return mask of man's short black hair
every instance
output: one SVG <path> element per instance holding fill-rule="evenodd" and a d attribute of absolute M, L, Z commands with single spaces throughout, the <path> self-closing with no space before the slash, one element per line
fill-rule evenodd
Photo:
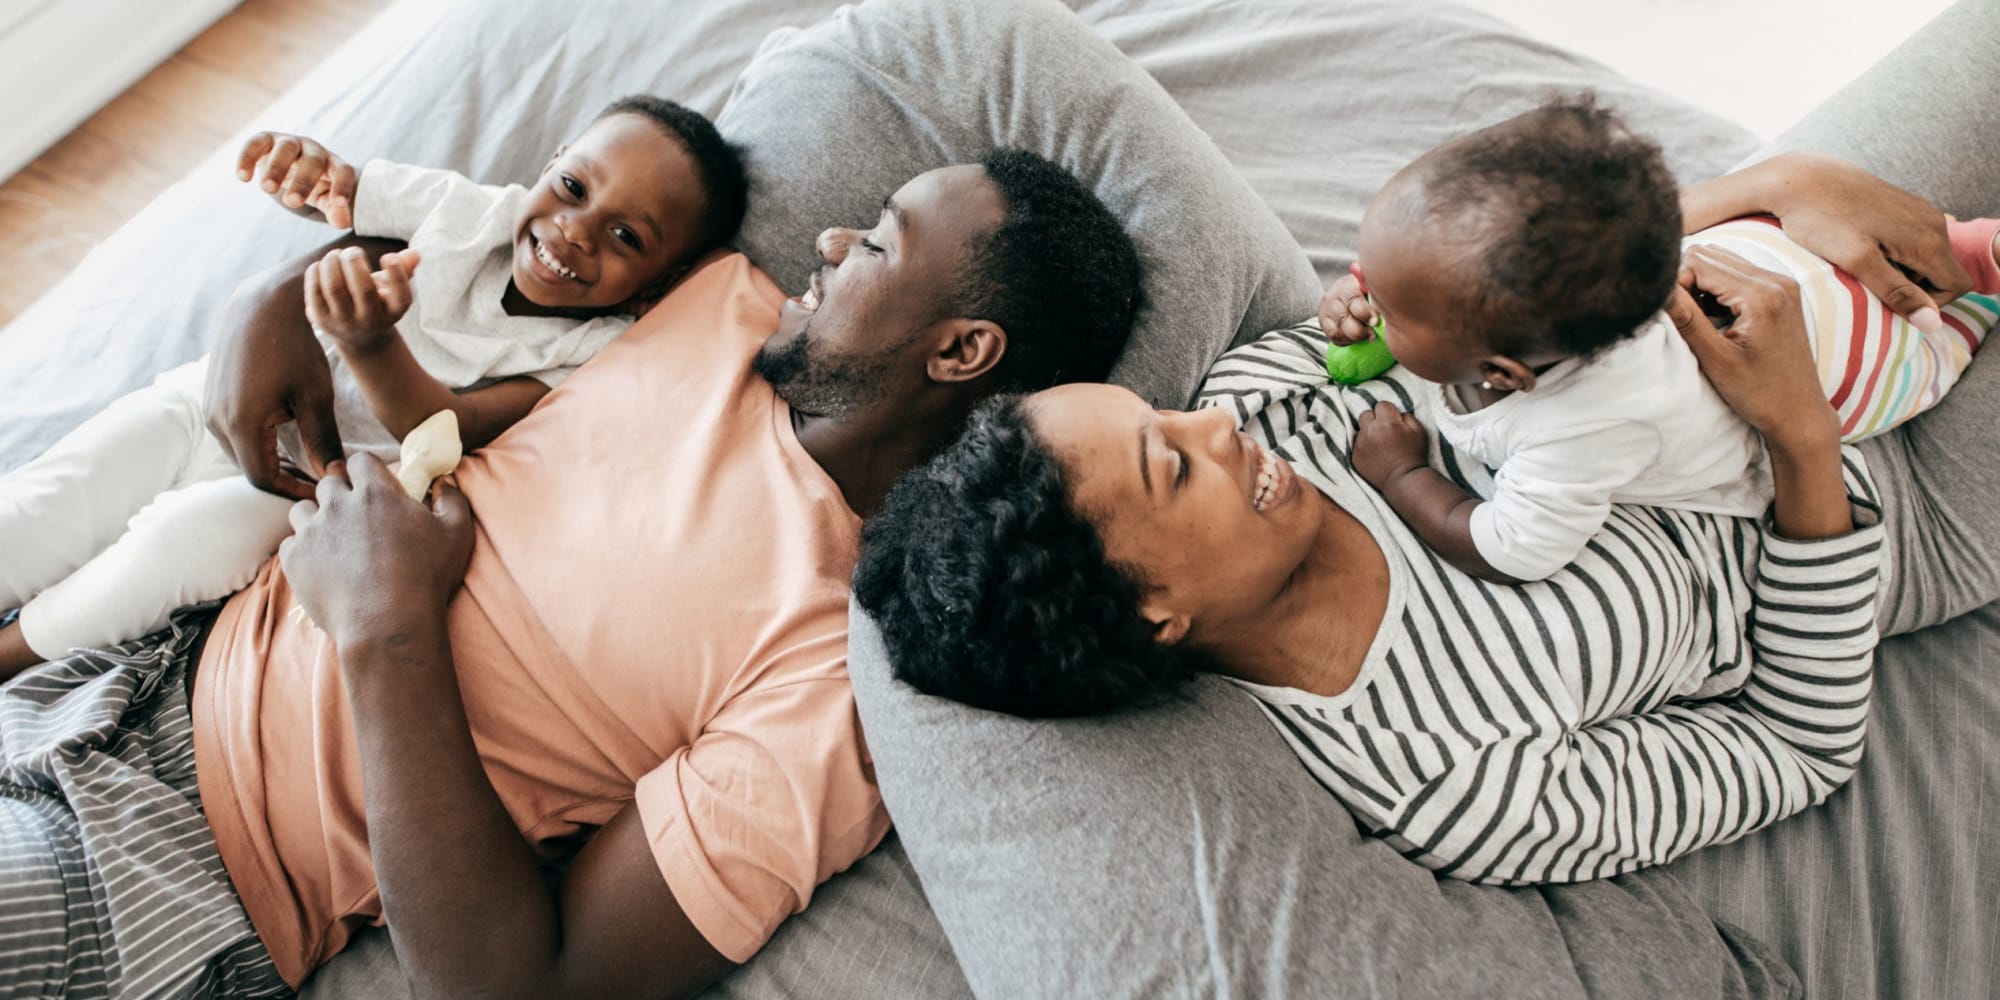
<path fill-rule="evenodd" d="M 696 163 L 706 202 L 697 254 L 716 248 L 734 237 L 746 212 L 748 181 L 738 149 L 724 140 L 708 117 L 673 101 L 642 93 L 619 99 L 600 112 L 598 120 L 622 113 L 641 116 L 655 123 L 665 134 L 679 142 Z"/>
<path fill-rule="evenodd" d="M 1620 117 L 1587 94 L 1556 98 L 1533 110 L 1450 143 L 1426 157 L 1420 168 L 1427 213 L 1439 237 L 1462 241 L 1477 280 L 1465 305 L 1468 318 L 1498 350 L 1524 354 L 1537 348 L 1586 357 L 1631 335 L 1669 300 L 1679 266 L 1682 223 L 1677 184 L 1657 144 L 1631 131 Z"/>
<path fill-rule="evenodd" d="M 1159 699 L 1177 690 L 1201 668 L 1199 657 L 1181 647 L 1159 645 L 1141 611 L 1145 582 L 1108 558 L 1095 525 L 1076 509 L 1059 462 L 1028 424 L 1022 396 L 1000 396 L 977 407 L 960 438 L 931 461 L 903 477 L 865 528 L 855 580 L 855 597 L 880 626 L 896 677 L 921 691 L 976 707 L 1030 717 L 1087 715 Z"/>
<path fill-rule="evenodd" d="M 1120 222 L 1070 171 L 1032 152 L 1002 148 L 986 155 L 981 166 L 1000 193 L 1006 209 L 1005 220 L 976 243 L 945 306 L 950 314 L 995 322 L 1007 333 L 1008 347 L 994 375 L 999 391 L 1033 391 L 1065 382 L 1103 381 L 1127 343 L 1142 301 L 1141 268 L 1136 248 Z"/>

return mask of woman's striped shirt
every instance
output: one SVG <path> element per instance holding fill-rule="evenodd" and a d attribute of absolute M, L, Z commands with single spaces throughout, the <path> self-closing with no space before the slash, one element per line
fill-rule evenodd
<path fill-rule="evenodd" d="M 1328 383 L 1323 366 L 1324 338 L 1311 322 L 1235 349 L 1217 363 L 1203 387 L 1201 405 L 1230 408 L 1248 432 L 1294 464 L 1301 476 L 1366 525 L 1382 547 L 1392 578 L 1386 616 L 1355 682 L 1335 697 L 1246 683 L 1314 776 L 1373 831 L 1439 873 L 1474 881 L 1510 884 L 1588 880 L 1665 862 L 1691 850 L 1736 838 L 1818 803 L 1852 775 L 1861 755 L 1870 692 L 1881 533 L 1873 484 L 1854 450 L 1844 456 L 1857 531 L 1810 543 L 1784 539 L 1760 520 L 1620 505 L 1574 564 L 1539 582 L 1504 586 L 1468 577 L 1434 555 L 1348 464 L 1357 415 L 1388 398 L 1432 426 L 1439 394 L 1400 369 L 1355 389 Z M 1475 494 L 1491 496 L 1491 472 L 1456 455 L 1432 434 L 1432 465 Z"/>

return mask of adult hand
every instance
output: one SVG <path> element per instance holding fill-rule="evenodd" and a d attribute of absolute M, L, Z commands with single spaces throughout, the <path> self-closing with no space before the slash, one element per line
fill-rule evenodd
<path fill-rule="evenodd" d="M 302 607 L 341 649 L 370 638 L 386 637 L 410 620 L 439 621 L 463 580 L 472 551 L 474 524 L 471 509 L 463 494 L 450 484 L 438 483 L 431 506 L 412 500 L 385 465 L 372 455 L 363 454 L 330 470 L 319 482 L 316 501 L 302 501 L 293 507 L 290 518 L 294 534 L 280 545 L 279 558 Z"/>
<path fill-rule="evenodd" d="M 300 501 L 314 496 L 312 483 L 280 463 L 278 428 L 296 420 L 315 474 L 345 455 L 334 415 L 334 393 L 328 361 L 307 322 L 297 272 L 288 280 L 253 281 L 238 289 L 225 306 L 211 351 L 205 391 L 208 429 L 252 484 L 263 490 Z"/>
<path fill-rule="evenodd" d="M 1357 474 L 1379 490 L 1385 489 L 1388 483 L 1415 469 L 1427 467 L 1427 433 L 1421 423 L 1411 414 L 1401 411 L 1392 402 L 1384 401 L 1359 416 L 1356 436 L 1351 453 L 1352 464 Z"/>
<path fill-rule="evenodd" d="M 236 172 L 240 181 L 254 183 L 290 211 L 343 229 L 352 228 L 352 204 L 358 185 L 358 174 L 354 167 L 310 137 L 262 131 L 249 138 L 240 153 Z"/>
<path fill-rule="evenodd" d="M 1820 381 L 1800 307 L 1798 286 L 1789 277 L 1765 270 L 1732 253 L 1714 247 L 1695 247 L 1685 253 L 1678 284 L 1668 305 L 1668 314 L 1718 393 L 1748 423 L 1773 443 L 1839 441 L 1839 422 Z M 1728 326 L 1718 331 L 1690 294 L 1697 289 L 1713 296 L 1735 316 Z"/>
<path fill-rule="evenodd" d="M 1937 308 L 1971 289 L 1972 281 L 1952 252 L 1942 213 L 1927 200 L 1883 180 L 1852 164 L 1822 154 L 1788 153 L 1752 168 L 1772 175 L 1768 209 L 1778 217 L 1787 235 L 1801 246 L 1853 275 L 1892 309 L 1928 332 L 1943 329 Z"/>

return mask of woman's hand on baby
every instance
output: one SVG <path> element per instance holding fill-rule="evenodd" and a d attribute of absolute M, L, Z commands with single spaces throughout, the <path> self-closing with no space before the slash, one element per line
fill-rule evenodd
<path fill-rule="evenodd" d="M 1387 400 L 1359 416 L 1351 458 L 1356 473 L 1379 490 L 1406 473 L 1428 465 L 1428 435 L 1422 424 L 1411 414 L 1404 412 Z"/>
<path fill-rule="evenodd" d="M 413 501 L 386 466 L 372 455 L 362 454 L 331 468 L 318 483 L 315 500 L 296 503 L 289 515 L 294 534 L 280 545 L 278 556 L 302 608 L 342 648 L 361 641 L 388 638 L 407 623 L 406 614 L 418 621 L 438 621 L 463 581 L 473 547 L 474 521 L 467 499 L 455 487 L 440 481 L 429 506 Z"/>
<path fill-rule="evenodd" d="M 1973 283 L 1951 250 L 1943 215 L 1931 202 L 1839 159 L 1820 154 L 1788 153 L 1749 169 L 1771 171 L 1779 178 L 1769 206 L 1792 241 L 1854 276 L 1892 309 L 1929 333 L 1943 329 L 1937 308 L 1970 290 Z"/>
<path fill-rule="evenodd" d="M 1360 279 L 1350 273 L 1343 276 L 1331 285 L 1323 297 L 1319 309 L 1319 322 L 1323 333 L 1336 345 L 1346 346 L 1374 338 L 1372 327 L 1377 317 L 1375 309 L 1362 290 Z"/>
<path fill-rule="evenodd" d="M 1687 251 L 1667 312 L 1713 386 L 1738 415 L 1768 439 L 1817 444 L 1840 436 L 1838 419 L 1821 384 L 1801 310 L 1798 286 L 1789 277 L 1761 268 L 1726 250 L 1697 246 Z M 1726 328 L 1718 330 L 1690 294 L 1697 289 L 1712 295 L 1736 317 Z"/>
<path fill-rule="evenodd" d="M 291 212 L 345 229 L 353 226 L 352 205 L 358 185 L 358 173 L 354 167 L 319 143 L 307 137 L 271 132 L 259 132 L 249 138 L 239 155 L 237 175 L 241 181 L 254 183 Z"/>
<path fill-rule="evenodd" d="M 416 251 L 408 250 L 382 255 L 379 270 L 371 273 L 366 255 L 360 248 L 336 249 L 307 267 L 303 283 L 307 315 L 313 326 L 345 350 L 364 354 L 378 350 L 396 338 L 395 324 L 406 314 L 414 299 L 409 279 L 421 259 Z"/>

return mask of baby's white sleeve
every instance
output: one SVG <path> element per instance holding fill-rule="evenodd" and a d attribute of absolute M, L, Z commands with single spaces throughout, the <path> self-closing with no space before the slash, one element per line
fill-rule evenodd
<path fill-rule="evenodd" d="M 353 230 L 355 235 L 409 240 L 425 220 L 455 191 L 479 188 L 472 180 L 452 171 L 403 164 L 378 159 L 367 161 L 360 172 L 353 208 Z"/>
<path fill-rule="evenodd" d="M 1653 427 L 1633 420 L 1573 428 L 1527 443 L 1512 452 L 1496 473 L 1494 496 L 1475 507 L 1470 520 L 1471 537 L 1480 555 L 1494 569 L 1520 580 L 1542 580 L 1572 562 L 1607 520 L 1615 492 L 1641 475 L 1657 458 L 1662 444 Z"/>

